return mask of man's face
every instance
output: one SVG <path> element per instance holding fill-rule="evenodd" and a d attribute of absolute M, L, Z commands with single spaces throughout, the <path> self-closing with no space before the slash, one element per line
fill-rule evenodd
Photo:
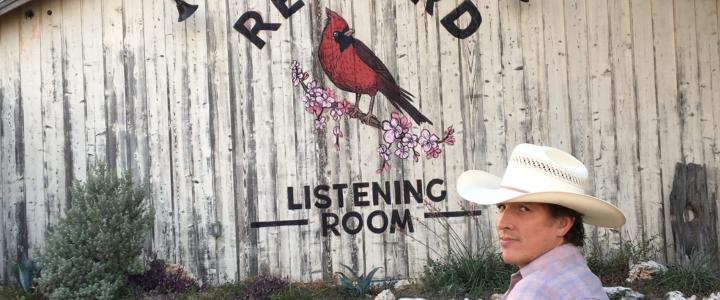
<path fill-rule="evenodd" d="M 564 236 L 571 227 L 574 220 L 570 217 L 553 218 L 550 214 L 548 205 L 540 203 L 506 203 L 497 205 L 496 227 L 502 252 L 502 257 L 505 262 L 522 268 L 543 254 L 562 244 L 564 240 Z"/>

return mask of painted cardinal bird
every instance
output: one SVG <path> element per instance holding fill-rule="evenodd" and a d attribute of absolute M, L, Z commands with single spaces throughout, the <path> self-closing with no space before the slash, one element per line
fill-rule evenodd
<path fill-rule="evenodd" d="M 355 110 L 354 114 L 358 113 L 358 105 L 362 94 L 367 94 L 371 96 L 371 100 L 368 112 L 363 120 L 364 123 L 369 123 L 372 114 L 375 97 L 378 91 L 384 95 L 396 109 L 404 111 L 418 124 L 425 123 L 434 124 L 416 108 L 412 104 L 412 95 L 398 85 L 386 66 L 363 42 L 353 37 L 354 30 L 350 29 L 346 21 L 334 11 L 326 8 L 327 20 L 322 36 L 318 53 L 321 66 L 330 79 L 338 88 L 356 94 Z"/>

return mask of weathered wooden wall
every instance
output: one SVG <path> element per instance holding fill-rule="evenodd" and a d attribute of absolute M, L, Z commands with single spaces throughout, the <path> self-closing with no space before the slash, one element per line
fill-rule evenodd
<path fill-rule="evenodd" d="M 113 168 L 130 170 L 135 181 L 148 183 L 147 193 L 157 213 L 151 248 L 164 258 L 185 265 L 193 274 L 211 282 L 232 280 L 263 272 L 286 275 L 301 281 L 330 279 L 341 263 L 369 268 L 381 265 L 380 277 L 418 276 L 427 260 L 447 248 L 447 241 L 416 225 L 415 240 L 400 234 L 377 235 L 365 230 L 355 236 L 323 238 L 318 225 L 320 209 L 288 211 L 285 188 L 320 184 L 444 178 L 449 196 L 443 209 L 458 210 L 462 202 L 454 191 L 456 175 L 469 168 L 487 169 L 500 175 L 512 147 L 525 141 L 568 149 L 588 165 L 595 178 L 595 193 L 622 208 L 629 222 L 620 230 L 589 230 L 595 243 L 608 247 L 626 238 L 655 236 L 666 257 L 674 257 L 669 201 L 675 163 L 705 163 L 710 193 L 717 200 L 720 153 L 720 65 L 717 0 L 530 0 L 529 4 L 511 0 L 474 0 L 484 17 L 479 32 L 462 41 L 451 36 L 438 21 L 463 1 L 440 0 L 432 17 L 411 1 L 312 1 L 286 21 L 267 0 L 199 0 L 200 8 L 188 21 L 178 24 L 174 1 L 86 0 L 35 0 L 0 18 L 0 199 L 0 276 L 7 281 L 6 265 L 22 250 L 41 251 L 46 237 L 70 205 L 68 187 L 75 180 L 83 180 L 96 161 L 107 161 Z M 316 78 L 323 78 L 315 50 L 324 21 L 324 7 L 332 8 L 347 19 L 357 34 L 382 59 L 404 88 L 416 95 L 418 105 L 435 123 L 435 133 L 451 125 L 457 129 L 457 145 L 446 148 L 440 159 L 412 163 L 395 161 L 390 173 L 377 175 L 377 146 L 383 138 L 376 129 L 345 121 L 341 152 L 334 152 L 332 134 L 316 135 L 311 117 L 298 100 L 303 91 L 291 85 L 289 65 L 295 59 Z M 269 43 L 260 51 L 231 27 L 235 20 L 249 9 L 259 11 L 265 19 L 283 24 L 277 32 L 259 34 Z M 465 239 L 477 247 L 494 240 L 492 209 L 478 219 L 454 218 L 449 220 Z M 311 219 L 311 226 L 251 229 L 250 221 Z M 354 209 L 365 215 L 378 207 L 332 207 L 326 210 L 340 214 Z M 208 223 L 221 222 L 223 232 L 217 239 L 208 234 Z M 379 99 L 375 114 L 386 117 L 390 110 L 387 102 Z M 424 205 L 400 205 L 421 216 Z M 437 223 L 428 223 L 443 236 L 448 236 Z M 320 84 L 332 86 L 328 79 L 319 79 Z"/>

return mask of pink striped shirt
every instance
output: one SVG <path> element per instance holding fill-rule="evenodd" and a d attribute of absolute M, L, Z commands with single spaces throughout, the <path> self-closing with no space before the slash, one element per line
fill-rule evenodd
<path fill-rule="evenodd" d="M 512 275 L 510 286 L 502 299 L 509 300 L 519 300 L 550 299 L 554 300 L 563 299 L 571 300 L 584 299 L 596 299 L 607 300 L 608 296 L 603 290 L 600 280 L 590 271 L 580 248 L 570 244 L 563 244 L 542 255 Z"/>

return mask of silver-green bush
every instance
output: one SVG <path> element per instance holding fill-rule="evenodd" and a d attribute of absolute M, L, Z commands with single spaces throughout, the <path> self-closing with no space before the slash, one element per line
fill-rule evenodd
<path fill-rule="evenodd" d="M 143 245 L 153 221 L 153 213 L 143 204 L 144 194 L 141 188 L 133 185 L 128 174 L 117 176 L 103 165 L 99 165 L 94 170 L 85 183 L 75 183 L 71 190 L 72 206 L 55 231 L 48 239 L 45 252 L 39 258 L 42 268 L 39 286 L 44 295 L 51 299 L 116 299 L 126 292 L 128 274 L 142 273 L 144 267 L 140 258 Z"/>

